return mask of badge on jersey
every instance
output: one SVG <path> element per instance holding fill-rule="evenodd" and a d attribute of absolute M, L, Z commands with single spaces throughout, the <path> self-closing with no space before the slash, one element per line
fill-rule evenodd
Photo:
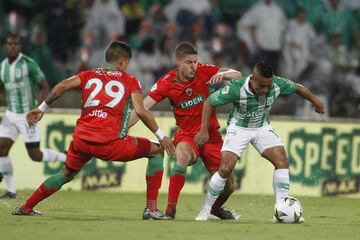
<path fill-rule="evenodd" d="M 150 90 L 150 92 L 152 92 L 156 90 L 157 88 L 157 83 L 155 83 Z"/>
<path fill-rule="evenodd" d="M 193 93 L 193 89 L 190 87 L 189 87 L 185 89 L 185 93 L 190 97 L 191 97 Z"/>
<path fill-rule="evenodd" d="M 229 92 L 229 86 L 225 86 L 222 90 L 221 93 L 224 94 L 228 94 Z"/>
<path fill-rule="evenodd" d="M 16 79 L 17 78 L 21 78 L 22 73 L 21 69 L 17 68 L 16 67 L 15 74 Z"/>

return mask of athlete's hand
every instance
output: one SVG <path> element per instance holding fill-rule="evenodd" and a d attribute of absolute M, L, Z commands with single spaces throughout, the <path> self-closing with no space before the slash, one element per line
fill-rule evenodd
<path fill-rule="evenodd" d="M 194 138 L 195 144 L 197 148 L 201 148 L 209 139 L 209 135 L 208 131 L 202 131 L 200 130 L 195 136 Z"/>
<path fill-rule="evenodd" d="M 33 125 L 37 122 L 40 121 L 44 114 L 45 113 L 41 111 L 37 108 L 36 108 L 32 110 L 26 115 L 27 121 L 29 125 Z"/>
<path fill-rule="evenodd" d="M 174 157 L 175 157 L 175 147 L 172 140 L 169 138 L 165 136 L 160 142 L 161 146 L 162 146 L 169 156 Z"/>
<path fill-rule="evenodd" d="M 318 100 L 313 103 L 315 111 L 316 112 L 322 114 L 324 114 L 325 111 L 323 103 L 320 101 Z"/>
<path fill-rule="evenodd" d="M 209 81 L 205 82 L 208 84 L 210 84 L 221 83 L 223 79 L 224 75 L 224 73 L 223 72 L 219 72 L 217 73 L 211 77 Z"/>

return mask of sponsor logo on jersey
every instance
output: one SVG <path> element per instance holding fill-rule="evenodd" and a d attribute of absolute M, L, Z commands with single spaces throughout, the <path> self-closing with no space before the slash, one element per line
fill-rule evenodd
<path fill-rule="evenodd" d="M 191 97 L 193 93 L 193 89 L 190 87 L 189 87 L 185 89 L 185 93 L 190 97 Z"/>
<path fill-rule="evenodd" d="M 245 117 L 250 118 L 254 117 L 258 117 L 265 113 L 269 111 L 269 108 L 262 108 L 264 109 L 260 109 L 256 111 L 250 112 L 249 112 L 245 110 L 240 111 L 240 114 L 242 114 L 244 118 Z"/>
<path fill-rule="evenodd" d="M 123 73 L 118 71 L 109 71 L 108 70 L 107 75 L 119 77 L 123 75 Z"/>
<path fill-rule="evenodd" d="M 12 89 L 21 88 L 25 88 L 25 82 L 9 82 L 5 83 L 5 88 L 9 90 Z"/>
<path fill-rule="evenodd" d="M 96 74 L 102 75 L 106 74 L 106 70 L 102 68 L 98 68 L 94 70 Z"/>
<path fill-rule="evenodd" d="M 200 95 L 202 96 L 197 96 L 191 99 L 192 100 L 187 100 L 180 103 L 179 102 L 179 107 L 182 109 L 186 109 L 196 106 L 201 103 L 204 102 L 205 98 L 204 95 Z"/>
<path fill-rule="evenodd" d="M 88 116 L 93 117 L 103 118 L 103 119 L 107 118 L 108 114 L 105 112 L 104 112 L 100 109 L 97 109 L 93 110 L 90 114 L 89 112 Z"/>

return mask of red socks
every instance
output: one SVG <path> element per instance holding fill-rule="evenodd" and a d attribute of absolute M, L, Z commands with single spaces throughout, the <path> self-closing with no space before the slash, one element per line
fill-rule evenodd
<path fill-rule="evenodd" d="M 184 176 L 186 172 L 186 167 L 182 167 L 175 164 L 174 168 L 173 169 L 173 173 L 170 177 L 170 181 L 168 195 L 168 204 L 166 212 L 166 214 L 171 215 L 175 215 L 176 210 L 176 206 L 178 199 L 180 193 L 183 187 L 185 182 L 185 178 Z"/>
<path fill-rule="evenodd" d="M 157 209 L 157 201 L 159 190 L 161 186 L 162 178 L 163 174 L 163 170 L 159 170 L 161 171 L 156 171 L 154 175 L 152 176 L 146 176 L 147 189 L 146 200 L 146 207 L 152 211 L 155 211 L 153 210 Z"/>
<path fill-rule="evenodd" d="M 57 189 L 47 189 L 43 183 L 38 189 L 33 192 L 33 193 L 26 201 L 21 207 L 24 211 L 31 211 L 38 203 L 51 195 L 57 191 Z"/>

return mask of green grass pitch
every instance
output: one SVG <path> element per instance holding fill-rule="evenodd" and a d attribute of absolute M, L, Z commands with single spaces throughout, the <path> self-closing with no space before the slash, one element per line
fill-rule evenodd
<path fill-rule="evenodd" d="M 0 238 L 5 240 L 42 239 L 78 239 L 82 240 L 131 239 L 137 240 L 142 239 L 165 239 L 207 240 L 214 239 L 219 240 L 242 239 L 299 239 L 303 240 L 336 239 L 358 239 L 360 231 L 360 199 L 353 198 L 331 197 L 312 198 L 308 197 L 299 197 L 304 209 L 305 224 L 272 224 L 273 196 L 249 195 L 233 195 L 227 205 L 238 212 L 242 217 L 237 221 L 228 221 L 212 220 L 205 222 L 197 222 L 193 220 L 197 213 L 203 200 L 203 195 L 197 195 L 181 194 L 175 221 L 146 221 L 141 219 L 145 201 L 145 194 L 116 193 L 112 192 L 66 191 L 61 191 L 37 206 L 36 209 L 42 211 L 44 215 L 40 217 L 14 216 L 9 215 L 13 208 L 23 202 L 30 192 L 19 192 L 19 198 L 15 200 L 0 200 Z M 166 195 L 161 195 L 159 201 L 159 207 L 163 210 L 166 204 Z"/>

